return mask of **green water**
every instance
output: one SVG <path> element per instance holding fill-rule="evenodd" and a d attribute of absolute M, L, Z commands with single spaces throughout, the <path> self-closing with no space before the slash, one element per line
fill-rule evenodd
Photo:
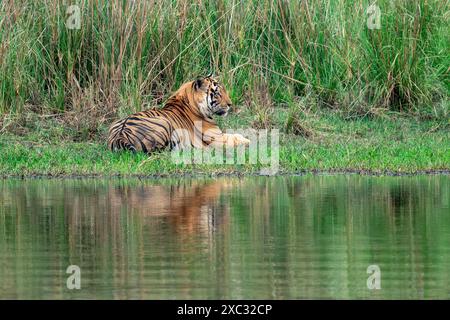
<path fill-rule="evenodd" d="M 381 299 L 403 298 L 448 299 L 450 295 L 450 176 L 374 177 L 338 175 L 334 176 L 268 177 L 166 180 L 11 180 L 0 180 L 0 298 L 23 299 L 173 299 L 177 298 L 234 299 L 362 298 Z M 68 290 L 66 269 L 70 265 L 80 266 L 81 289 Z M 380 269 L 380 289 L 368 289 L 368 265 L 377 265 Z"/>

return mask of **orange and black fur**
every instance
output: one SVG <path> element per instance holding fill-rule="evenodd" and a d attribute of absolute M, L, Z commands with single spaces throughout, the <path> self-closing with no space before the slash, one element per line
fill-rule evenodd
<path fill-rule="evenodd" d="M 166 148 L 182 148 L 186 146 L 198 147 L 228 145 L 249 144 L 250 141 L 239 134 L 224 134 L 213 119 L 213 115 L 226 115 L 231 105 L 231 101 L 224 87 L 213 77 L 210 76 L 183 84 L 168 100 L 162 109 L 151 109 L 139 112 L 117 121 L 109 128 L 108 146 L 112 151 L 123 150 L 140 151 L 148 153 Z"/>

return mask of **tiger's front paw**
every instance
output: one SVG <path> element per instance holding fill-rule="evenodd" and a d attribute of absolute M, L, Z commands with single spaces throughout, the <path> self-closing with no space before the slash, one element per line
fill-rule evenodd
<path fill-rule="evenodd" d="M 246 138 L 240 134 L 236 134 L 235 133 L 234 138 L 235 145 L 246 145 L 246 146 L 250 144 L 250 140 Z"/>

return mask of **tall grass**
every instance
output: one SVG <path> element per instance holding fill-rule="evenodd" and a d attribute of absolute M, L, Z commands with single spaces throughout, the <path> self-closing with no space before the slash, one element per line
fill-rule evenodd
<path fill-rule="evenodd" d="M 369 1 L 337 0 L 249 0 L 245 1 L 231 0 L 203 1 L 186 0 L 132 1 L 107 0 L 77 1 L 45 0 L 38 1 L 4 0 L 0 4 L 0 113 L 19 113 L 30 110 L 39 113 L 72 112 L 96 119 L 141 109 L 143 105 L 159 103 L 182 82 L 212 71 L 220 75 L 236 102 L 260 101 L 265 104 L 291 103 L 301 96 L 314 95 L 321 106 L 345 110 L 357 114 L 365 113 L 374 108 L 425 114 L 442 117 L 448 115 L 450 49 L 449 28 L 449 1 L 435 0 L 397 0 L 375 1 L 381 10 L 381 29 L 368 29 L 367 24 Z M 66 27 L 66 7 L 77 2 L 81 10 L 81 28 L 75 31 Z"/>

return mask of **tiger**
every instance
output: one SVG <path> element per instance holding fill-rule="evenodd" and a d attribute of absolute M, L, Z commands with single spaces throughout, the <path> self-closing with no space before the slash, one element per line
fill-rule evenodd
<path fill-rule="evenodd" d="M 151 108 L 128 116 L 113 123 L 109 129 L 108 146 L 111 151 L 127 150 L 135 152 L 143 152 L 148 154 L 165 149 L 181 149 L 187 147 L 203 148 L 209 147 L 249 145 L 250 141 L 240 134 L 224 134 L 212 116 L 226 116 L 232 105 L 231 99 L 223 85 L 212 74 L 185 83 L 170 97 L 161 109 Z"/>

